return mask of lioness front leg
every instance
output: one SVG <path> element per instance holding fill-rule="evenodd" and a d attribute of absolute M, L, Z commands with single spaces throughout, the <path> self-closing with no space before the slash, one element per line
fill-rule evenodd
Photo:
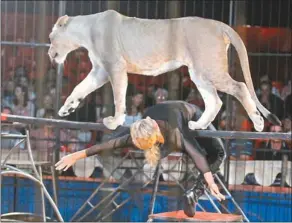
<path fill-rule="evenodd" d="M 58 115 L 62 117 L 66 116 L 75 111 L 75 110 L 79 105 L 82 100 L 89 94 L 95 90 L 101 87 L 110 80 L 107 72 L 101 68 L 95 68 L 91 70 L 91 71 L 84 80 L 77 85 L 72 92 L 68 97 L 65 102 L 63 106 L 59 109 Z"/>
<path fill-rule="evenodd" d="M 114 99 L 115 109 L 115 113 L 114 117 L 112 116 L 107 117 L 103 119 L 103 124 L 108 128 L 112 130 L 115 130 L 118 126 L 123 124 L 125 120 L 126 100 L 126 94 L 128 83 L 128 79 L 127 74 L 124 70 L 124 72 L 113 74 L 111 74 L 110 79 L 111 84 L 112 86 Z"/>

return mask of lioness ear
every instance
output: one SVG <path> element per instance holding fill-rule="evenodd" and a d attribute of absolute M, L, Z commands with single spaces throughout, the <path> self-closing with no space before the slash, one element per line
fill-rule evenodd
<path fill-rule="evenodd" d="M 56 25 L 61 27 L 65 25 L 66 25 L 67 21 L 68 23 L 69 17 L 68 15 L 65 15 L 61 17 L 57 20 Z"/>

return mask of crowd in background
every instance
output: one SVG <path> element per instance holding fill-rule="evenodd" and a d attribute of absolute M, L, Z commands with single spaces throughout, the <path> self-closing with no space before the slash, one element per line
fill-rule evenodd
<path fill-rule="evenodd" d="M 37 103 L 38 95 L 36 91 L 36 76 L 31 74 L 35 72 L 35 62 L 31 62 L 33 65 L 28 66 L 22 63 L 14 67 L 8 64 L 2 72 L 1 101 L 1 112 L 9 114 L 38 117 L 43 118 L 53 118 L 56 114 L 55 108 L 56 92 L 56 79 L 57 75 L 55 67 L 49 67 L 43 81 L 43 96 L 40 104 Z M 259 99 L 262 104 L 282 121 L 282 126 L 273 125 L 265 119 L 265 127 L 264 131 L 271 132 L 291 132 L 291 80 L 281 86 L 274 84 L 272 77 L 264 75 L 261 79 L 259 88 L 256 91 Z M 281 160 L 282 154 L 278 151 L 291 151 L 291 142 L 287 142 L 279 140 L 237 140 L 230 140 L 230 158 L 234 159 L 249 160 L 254 159 L 269 160 Z M 160 86 L 156 84 L 149 84 L 142 91 L 140 87 L 130 83 L 127 90 L 126 109 L 126 119 L 124 125 L 129 126 L 137 120 L 141 119 L 144 111 L 149 107 L 169 99 L 167 85 Z M 219 93 L 224 103 L 222 108 L 216 119 L 213 123 L 217 129 L 224 130 L 229 126 L 229 130 L 246 131 L 254 131 L 252 124 L 241 104 L 237 100 L 232 99 L 231 114 L 228 114 L 226 110 L 225 95 Z M 77 110 L 66 118 L 69 120 L 83 122 L 101 122 L 104 116 L 106 108 L 103 103 L 102 90 L 98 90 L 91 94 L 82 102 Z M 62 146 L 63 150 L 68 151 L 79 150 L 99 142 L 104 138 L 104 134 L 99 131 L 68 130 L 62 130 L 59 135 L 62 141 L 69 141 Z M 49 141 L 43 140 L 36 140 L 33 144 L 33 149 L 42 150 L 48 150 L 53 148 L 54 140 L 56 137 L 54 129 L 49 126 L 35 126 L 31 133 L 32 139 L 50 139 Z M 184 85 L 180 99 L 197 105 L 204 111 L 204 103 L 199 92 L 194 85 L 190 86 Z M 86 71 L 80 71 L 77 75 L 80 82 L 87 74 L 88 66 Z M 0 131 L 7 131 L 23 133 L 22 129 L 10 129 L 6 127 Z M 65 85 L 69 83 L 68 79 L 64 78 L 63 83 Z M 8 141 L 2 145 L 8 146 L 12 143 Z M 67 95 L 62 95 L 62 104 Z M 2 53 L 2 59 L 7 55 Z"/>

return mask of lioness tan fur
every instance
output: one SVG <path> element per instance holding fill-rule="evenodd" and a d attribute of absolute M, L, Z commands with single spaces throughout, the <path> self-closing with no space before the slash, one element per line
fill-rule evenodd
<path fill-rule="evenodd" d="M 101 87 L 106 83 L 110 82 L 113 90 L 115 109 L 115 117 L 107 117 L 102 121 L 110 129 L 115 129 L 125 121 L 125 109 L 126 91 L 128 83 L 127 72 L 143 75 L 155 76 L 178 68 L 184 64 L 188 67 L 191 79 L 196 85 L 205 103 L 205 110 L 198 121 L 192 121 L 188 123 L 190 129 L 206 129 L 215 118 L 223 104 L 217 94 L 217 90 L 234 96 L 241 102 L 254 125 L 256 131 L 263 131 L 264 121 L 259 112 L 265 117 L 274 123 L 280 123 L 277 117 L 270 113 L 259 101 L 255 93 L 251 77 L 247 52 L 244 44 L 240 37 L 230 26 L 218 21 L 196 17 L 190 17 L 160 20 L 150 19 L 142 19 L 124 16 L 112 9 L 101 13 L 89 15 L 70 17 L 66 15 L 59 18 L 50 34 L 51 45 L 48 53 L 51 59 L 63 64 L 68 53 L 80 47 L 85 47 L 88 51 L 93 68 L 86 78 L 76 86 L 59 111 L 59 116 L 65 116 L 74 111 L 82 100 L 90 93 Z M 231 78 L 228 72 L 228 64 L 227 51 L 231 42 L 238 53 L 246 84 L 238 82 Z"/>

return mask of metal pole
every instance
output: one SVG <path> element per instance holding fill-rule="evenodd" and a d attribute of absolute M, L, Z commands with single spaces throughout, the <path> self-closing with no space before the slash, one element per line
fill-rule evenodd
<path fill-rule="evenodd" d="M 226 158 L 224 164 L 224 180 L 228 186 L 229 172 L 229 146 L 230 144 L 229 139 L 226 139 L 225 144 Z M 229 130 L 230 130 L 231 122 L 230 118 L 231 110 L 231 96 L 227 94 L 226 103 L 227 116 L 226 129 Z M 232 0 L 230 0 L 229 11 L 229 25 L 232 26 L 233 24 L 233 20 L 234 12 L 233 14 L 234 5 L 234 1 Z M 229 66 L 231 65 L 232 67 L 232 53 L 230 49 L 228 53 L 229 62 Z M 229 116 L 229 120 L 228 118 Z M 230 72 L 230 69 L 229 70 Z"/>
<path fill-rule="evenodd" d="M 147 222 L 151 221 L 153 219 L 149 218 L 149 216 L 151 216 L 154 212 L 155 203 L 156 199 L 157 193 L 158 188 L 159 180 L 161 173 L 161 160 L 160 160 L 157 165 L 154 176 L 155 181 L 154 182 L 152 195 L 150 203 L 149 213 L 148 215 L 148 220 Z"/>
<path fill-rule="evenodd" d="M 288 156 L 287 154 L 283 154 L 282 157 L 281 175 L 281 187 L 284 187 L 285 186 L 288 167 Z"/>
<path fill-rule="evenodd" d="M 76 122 L 61 120 L 30 117 L 28 116 L 21 116 L 1 114 L 1 118 L 5 119 L 12 122 L 20 122 L 28 124 L 41 125 L 50 125 L 61 128 L 79 129 L 90 130 L 109 131 L 104 125 L 99 123 L 81 122 Z M 269 132 L 256 132 L 234 131 L 224 131 L 202 130 L 193 130 L 192 133 L 194 137 L 215 138 L 239 139 L 252 139 L 250 140 L 259 139 L 268 139 L 287 140 L 291 140 L 291 133 Z M 126 129 L 128 127 L 120 126 L 118 130 Z M 0 137 L 6 136 L 5 134 Z M 24 137 L 19 137 L 22 138 Z"/>
<path fill-rule="evenodd" d="M 49 47 L 50 45 L 51 44 L 45 43 L 29 42 L 23 42 L 7 41 L 1 41 L 1 45 L 5 45 L 20 46 L 35 47 Z"/>
<path fill-rule="evenodd" d="M 58 64 L 57 69 L 56 91 L 56 95 L 55 112 L 55 116 L 57 119 L 58 115 L 58 111 L 60 107 L 61 100 L 60 100 L 62 93 L 62 88 L 63 68 L 63 64 Z M 56 146 L 53 153 L 53 159 L 52 161 L 54 166 L 56 162 L 58 162 L 60 158 L 60 144 L 61 146 L 60 139 L 60 129 L 58 126 L 56 129 Z M 58 206 L 58 172 L 54 169 L 56 168 L 52 168 L 53 182 L 54 199 L 57 206 Z M 65 15 L 66 9 L 66 1 L 59 1 L 59 10 L 58 15 L 61 16 Z"/>

